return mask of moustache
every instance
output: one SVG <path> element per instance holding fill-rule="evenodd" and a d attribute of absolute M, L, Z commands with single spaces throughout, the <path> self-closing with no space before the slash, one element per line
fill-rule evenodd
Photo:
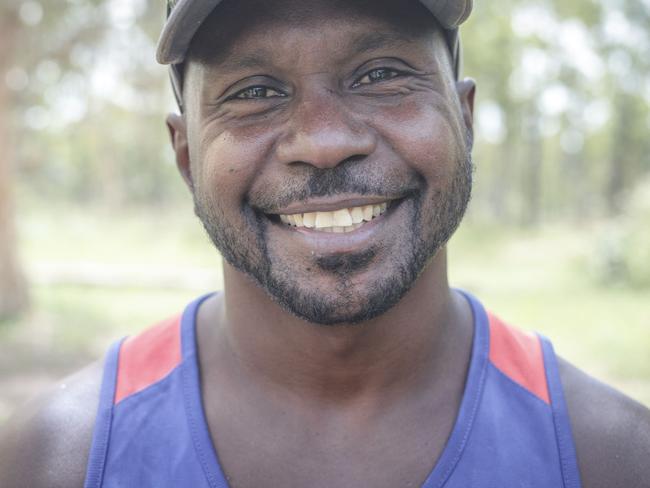
<path fill-rule="evenodd" d="M 406 197 L 420 190 L 424 184 L 423 180 L 417 173 L 393 169 L 387 169 L 383 172 L 369 171 L 367 167 L 339 165 L 333 168 L 317 168 L 311 167 L 305 168 L 305 172 L 299 176 L 293 175 L 283 180 L 280 187 L 268 185 L 249 195 L 247 203 L 265 213 L 272 213 L 277 209 L 286 207 L 293 203 L 305 201 L 313 198 L 340 195 L 351 195 L 381 197 L 392 200 Z"/>

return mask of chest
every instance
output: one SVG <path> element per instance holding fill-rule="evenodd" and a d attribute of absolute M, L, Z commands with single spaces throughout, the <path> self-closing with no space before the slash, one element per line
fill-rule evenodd
<path fill-rule="evenodd" d="M 308 418 L 296 413 L 252 415 L 243 408 L 235 415 L 208 410 L 207 418 L 212 440 L 218 454 L 220 464 L 231 488 L 242 488 L 270 486 L 319 488 L 336 486 L 388 488 L 421 486 L 435 465 L 444 448 L 453 426 L 455 414 L 452 407 L 438 404 L 384 416 L 376 419 L 339 416 L 329 413 L 320 417 L 311 413 Z"/>

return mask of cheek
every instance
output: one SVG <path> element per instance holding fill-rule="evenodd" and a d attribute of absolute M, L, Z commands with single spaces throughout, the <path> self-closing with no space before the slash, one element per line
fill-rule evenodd
<path fill-rule="evenodd" d="M 244 137 L 227 130 L 216 135 L 206 132 L 202 135 L 199 148 L 198 179 L 195 183 L 202 193 L 209 197 L 210 193 L 218 190 L 219 200 L 241 203 L 244 199 L 253 182 L 255 177 L 264 161 L 264 141 L 258 138 Z"/>
<path fill-rule="evenodd" d="M 452 116 L 447 109 L 438 107 L 429 100 L 425 102 L 414 100 L 404 102 L 397 108 L 375 119 L 376 128 L 394 151 L 413 169 L 423 176 L 437 179 L 451 173 L 458 162 L 462 153 L 463 143 L 458 132 L 454 130 L 450 120 Z"/>

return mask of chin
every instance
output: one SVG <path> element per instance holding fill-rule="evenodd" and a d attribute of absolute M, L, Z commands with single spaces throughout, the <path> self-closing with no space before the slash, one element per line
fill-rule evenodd
<path fill-rule="evenodd" d="M 285 263 L 275 263 L 269 268 L 274 270 L 264 282 L 257 281 L 278 305 L 290 313 L 312 324 L 327 326 L 360 324 L 382 315 L 396 304 L 411 289 L 429 257 L 419 260 L 416 255 L 399 262 L 389 260 L 382 262 L 382 254 L 377 255 L 371 250 L 362 255 L 352 256 L 330 256 L 316 260 L 317 264 L 307 272 L 300 266 L 287 267 Z M 361 269 L 353 269 L 355 264 Z"/>
<path fill-rule="evenodd" d="M 328 326 L 356 325 L 370 320 L 383 314 L 400 300 L 401 294 L 396 292 L 395 288 L 382 290 L 378 293 L 356 293 L 352 290 L 346 294 L 330 294 L 329 296 L 304 290 L 290 294 L 278 293 L 279 289 L 275 288 L 269 293 L 274 301 L 287 311 L 303 320 L 315 325 Z"/>

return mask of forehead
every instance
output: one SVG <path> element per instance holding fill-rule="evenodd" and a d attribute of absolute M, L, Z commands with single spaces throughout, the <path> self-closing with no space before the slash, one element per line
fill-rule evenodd
<path fill-rule="evenodd" d="M 417 1 L 389 0 L 224 0 L 206 20 L 193 39 L 189 54 L 189 60 L 219 65 L 234 60 L 239 64 L 246 63 L 252 50 L 258 51 L 260 55 L 291 55 L 297 53 L 306 43 L 324 43 L 332 54 L 339 52 L 347 54 L 385 47 L 391 45 L 424 42 L 431 44 L 445 44 L 433 15 Z"/>

